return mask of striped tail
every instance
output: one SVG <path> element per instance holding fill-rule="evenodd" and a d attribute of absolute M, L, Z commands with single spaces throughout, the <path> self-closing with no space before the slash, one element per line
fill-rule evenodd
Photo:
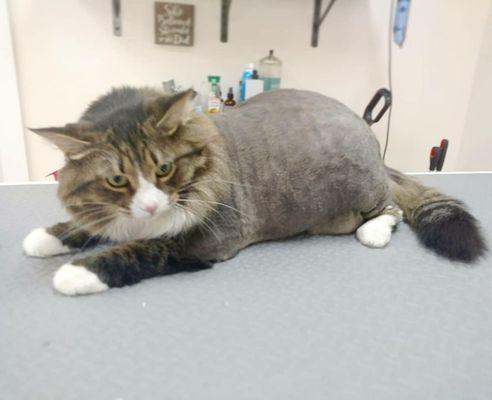
<path fill-rule="evenodd" d="M 435 189 L 426 187 L 415 180 L 393 169 L 387 167 L 390 188 L 395 202 L 403 211 L 405 219 L 416 232 L 422 244 L 439 254 L 450 259 L 470 263 L 476 260 L 486 252 L 487 248 L 477 220 L 467 211 L 465 206 L 462 202 L 442 194 Z"/>

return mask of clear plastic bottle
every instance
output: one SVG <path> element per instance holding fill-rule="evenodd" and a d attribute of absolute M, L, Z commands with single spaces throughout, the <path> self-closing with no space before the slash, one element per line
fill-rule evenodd
<path fill-rule="evenodd" d="M 264 91 L 268 91 L 278 89 L 280 88 L 281 74 L 282 63 L 280 59 L 279 59 L 273 55 L 274 50 L 270 50 L 268 56 L 263 58 L 259 61 L 259 73 L 260 79 L 264 80 Z"/>

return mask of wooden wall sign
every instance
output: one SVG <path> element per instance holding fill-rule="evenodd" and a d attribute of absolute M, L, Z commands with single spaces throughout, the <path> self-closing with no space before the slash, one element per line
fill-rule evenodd
<path fill-rule="evenodd" d="M 194 5 L 183 4 L 179 3 L 161 2 L 155 2 L 155 43 L 158 44 L 182 46 L 192 46 L 194 38 Z"/>

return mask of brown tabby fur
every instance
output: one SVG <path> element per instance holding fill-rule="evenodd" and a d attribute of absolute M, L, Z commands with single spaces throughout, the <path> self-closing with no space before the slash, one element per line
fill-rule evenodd
<path fill-rule="evenodd" d="M 58 194 L 62 202 L 73 217 L 75 229 L 90 232 L 91 235 L 105 237 L 105 229 L 118 212 L 128 214 L 131 200 L 138 187 L 136 166 L 140 169 L 146 179 L 153 183 L 175 200 L 184 195 L 191 200 L 201 200 L 194 202 L 190 201 L 180 205 L 204 222 L 213 209 L 208 202 L 218 202 L 227 195 L 228 189 L 226 182 L 229 175 L 227 158 L 222 141 L 215 126 L 204 116 L 196 115 L 184 125 L 179 121 L 184 108 L 192 93 L 188 91 L 177 104 L 175 98 L 165 99 L 157 92 L 150 89 L 140 89 L 148 99 L 146 104 L 148 115 L 145 120 L 136 122 L 136 132 L 130 141 L 122 140 L 121 136 L 110 130 L 98 132 L 84 113 L 78 125 L 68 125 L 64 128 L 33 129 L 37 132 L 51 140 L 67 153 L 66 163 L 61 171 Z M 169 178 L 158 178 L 154 171 L 159 165 L 171 159 L 175 165 L 175 173 Z M 108 184 L 106 177 L 121 174 L 127 176 L 131 184 L 121 188 L 115 188 Z M 75 234 L 77 231 L 68 231 L 67 234 Z M 156 127 L 159 121 L 163 121 L 160 127 Z"/>

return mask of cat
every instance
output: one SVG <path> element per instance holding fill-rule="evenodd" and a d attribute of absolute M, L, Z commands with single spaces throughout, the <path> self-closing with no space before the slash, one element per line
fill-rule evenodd
<path fill-rule="evenodd" d="M 371 248 L 381 248 L 387 245 L 396 226 L 403 218 L 413 227 L 423 245 L 452 260 L 472 262 L 484 254 L 486 246 L 477 222 L 461 202 L 422 185 L 411 178 L 384 165 L 376 137 L 363 120 L 340 102 L 317 93 L 297 90 L 279 90 L 257 95 L 235 109 L 213 116 L 193 112 L 194 91 L 190 90 L 168 96 L 155 89 L 124 87 L 115 89 L 92 102 L 77 122 L 65 126 L 31 130 L 53 143 L 64 152 L 66 161 L 60 172 L 58 196 L 73 219 L 47 228 L 34 229 L 24 240 L 23 247 L 28 256 L 44 257 L 71 252 L 108 241 L 113 245 L 97 253 L 63 265 L 56 272 L 53 279 L 55 289 L 65 295 L 89 294 L 136 283 L 146 278 L 178 272 L 199 270 L 235 256 L 244 247 L 262 241 L 283 239 L 301 234 L 355 234 L 361 243 Z"/>

